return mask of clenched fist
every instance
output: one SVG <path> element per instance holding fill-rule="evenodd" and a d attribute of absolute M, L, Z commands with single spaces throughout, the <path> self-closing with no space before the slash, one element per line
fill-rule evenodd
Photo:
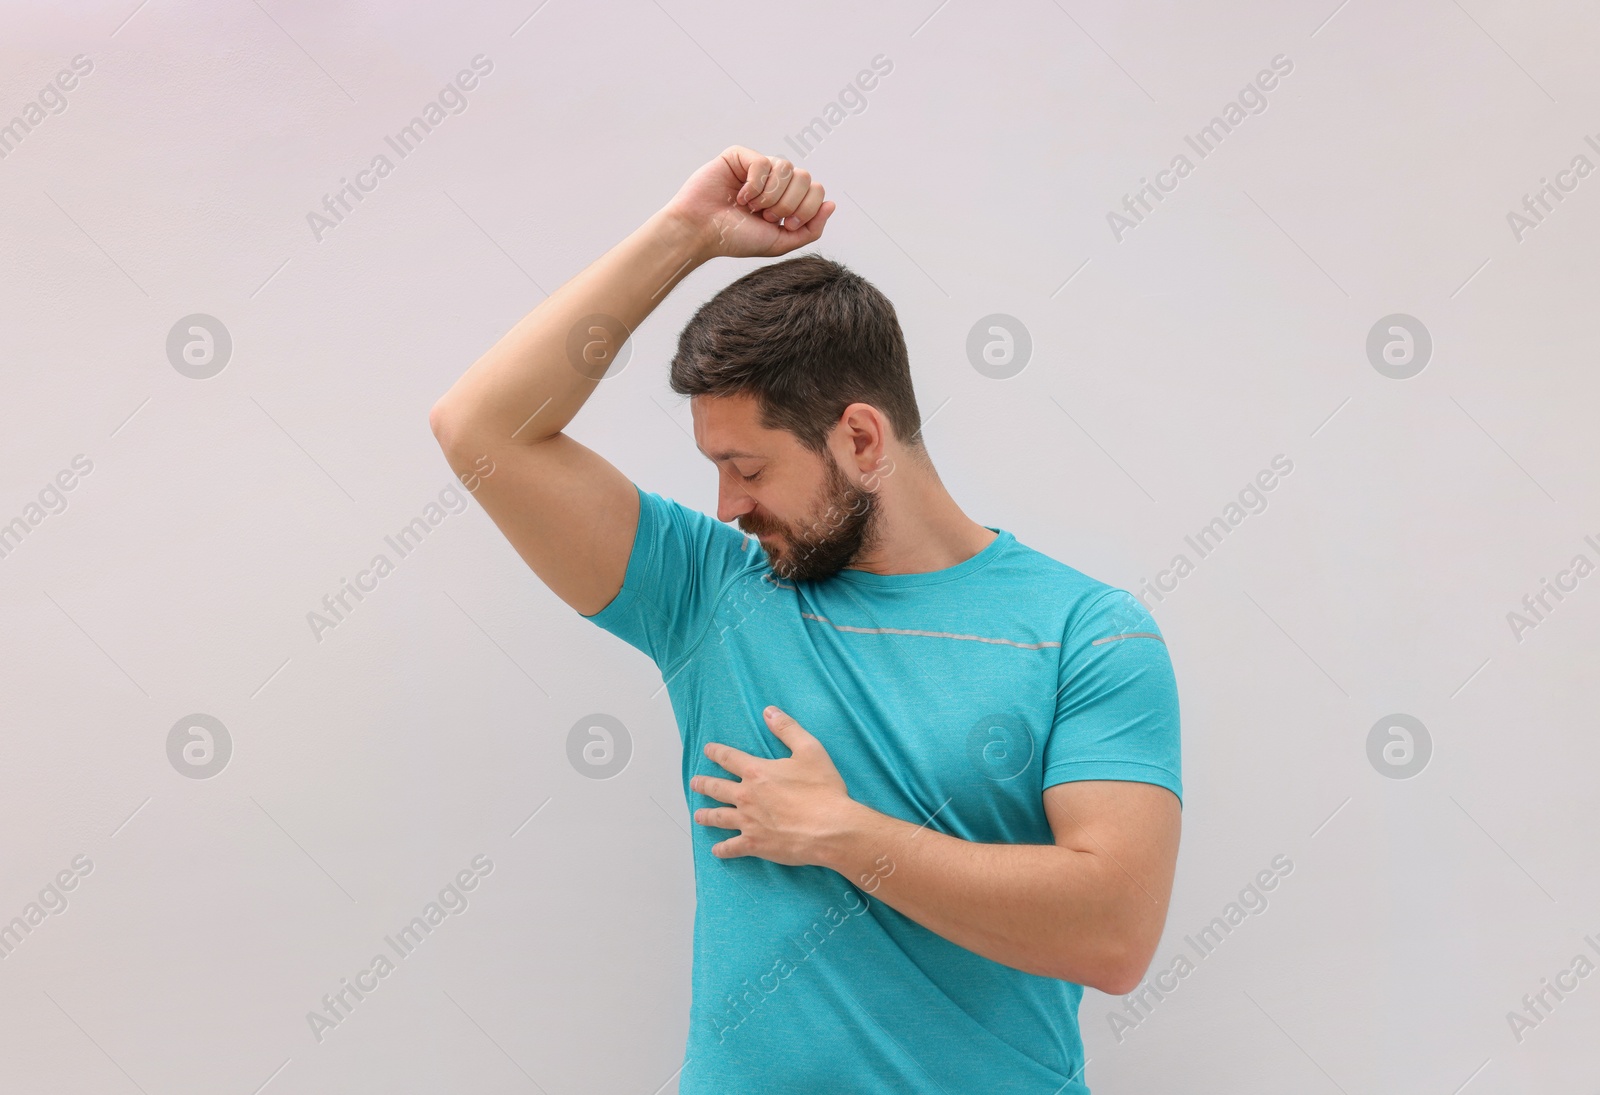
<path fill-rule="evenodd" d="M 735 144 L 694 173 L 663 210 L 691 226 L 700 235 L 707 255 L 734 257 L 776 257 L 817 240 L 836 205 L 824 199 L 824 187 L 786 159 L 766 156 Z"/>

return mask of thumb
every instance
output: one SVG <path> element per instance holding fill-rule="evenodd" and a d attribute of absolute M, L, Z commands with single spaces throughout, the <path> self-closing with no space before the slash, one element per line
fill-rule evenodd
<path fill-rule="evenodd" d="M 836 208 L 836 204 L 830 200 L 823 203 L 815 216 L 799 229 L 779 228 L 777 237 L 769 253 L 769 257 L 775 257 L 815 242 L 822 234 L 826 223 Z"/>
<path fill-rule="evenodd" d="M 796 746 L 812 739 L 811 735 L 793 718 L 776 706 L 769 706 L 763 712 L 768 729 L 784 744 L 790 748 L 791 754 L 796 751 Z"/>

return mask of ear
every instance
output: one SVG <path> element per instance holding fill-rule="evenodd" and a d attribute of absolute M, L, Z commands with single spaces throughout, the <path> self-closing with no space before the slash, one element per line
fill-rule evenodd
<path fill-rule="evenodd" d="M 856 402 L 846 407 L 840 420 L 846 430 L 851 449 L 851 453 L 859 478 L 868 475 L 882 460 L 886 453 L 890 430 L 886 419 L 876 407 L 864 402 Z"/>

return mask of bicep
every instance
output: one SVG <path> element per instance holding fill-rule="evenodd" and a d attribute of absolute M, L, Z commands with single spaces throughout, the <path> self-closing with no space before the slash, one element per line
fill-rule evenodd
<path fill-rule="evenodd" d="M 478 438 L 453 436 L 441 414 L 434 431 L 454 468 L 513 547 L 550 589 L 581 615 L 642 651 L 665 670 L 678 664 L 711 627 L 719 596 L 739 572 L 752 570 L 760 555 L 749 550 L 750 538 L 722 522 L 664 496 L 640 488 L 599 455 L 562 433 L 529 445 L 500 445 L 485 449 Z"/>
<path fill-rule="evenodd" d="M 521 558 L 559 598 L 585 617 L 598 613 L 616 597 L 623 584 L 638 523 L 639 503 L 637 487 L 607 460 L 573 439 L 559 433 L 534 444 L 501 444 L 459 469 L 477 481 L 472 493 Z M 489 461 L 489 474 L 482 473 L 483 460 Z M 452 455 L 453 466 L 463 456 Z"/>
<path fill-rule="evenodd" d="M 1107 865 L 1103 876 L 1116 888 L 1116 903 L 1126 910 L 1126 924 L 1134 950 L 1143 953 L 1146 965 L 1164 928 L 1174 877 L 1180 837 L 1181 813 L 1179 798 L 1168 788 L 1150 783 L 1118 780 L 1087 780 L 1055 784 L 1043 791 L 1044 808 L 1057 845 L 1097 856 Z"/>

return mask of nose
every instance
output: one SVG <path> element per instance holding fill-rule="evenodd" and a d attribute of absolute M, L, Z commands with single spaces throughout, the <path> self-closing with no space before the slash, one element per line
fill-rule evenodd
<path fill-rule="evenodd" d="M 754 509 L 754 501 L 732 478 L 730 474 L 724 472 L 719 480 L 718 495 L 718 519 L 726 524 Z"/>

